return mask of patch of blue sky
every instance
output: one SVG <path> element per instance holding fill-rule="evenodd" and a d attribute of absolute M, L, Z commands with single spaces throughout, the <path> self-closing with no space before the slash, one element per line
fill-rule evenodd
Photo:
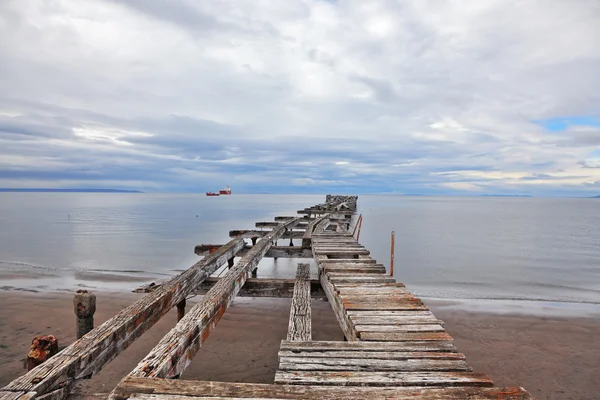
<path fill-rule="evenodd" d="M 563 131 L 567 129 L 572 126 L 587 126 L 596 127 L 600 128 L 600 118 L 592 116 L 574 116 L 570 117 L 565 117 L 551 118 L 542 120 L 538 120 L 532 121 L 541 126 L 550 132 L 558 132 Z"/>

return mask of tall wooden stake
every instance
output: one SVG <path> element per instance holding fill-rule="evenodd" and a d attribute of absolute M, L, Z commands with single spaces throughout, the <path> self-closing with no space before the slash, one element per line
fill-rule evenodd
<path fill-rule="evenodd" d="M 393 277 L 394 275 L 394 265 L 395 245 L 395 233 L 393 230 L 391 233 L 391 249 L 390 268 L 390 276 Z"/>

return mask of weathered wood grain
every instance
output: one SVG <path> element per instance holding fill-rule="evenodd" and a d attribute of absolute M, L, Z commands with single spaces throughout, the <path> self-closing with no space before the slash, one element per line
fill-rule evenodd
<path fill-rule="evenodd" d="M 291 307 L 288 329 L 287 340 L 292 341 L 311 341 L 311 301 L 310 278 L 310 268 L 309 264 L 298 264 L 296 277 Z"/>
<path fill-rule="evenodd" d="M 343 258 L 348 256 L 369 255 L 370 251 L 366 249 L 349 249 L 347 250 L 341 247 L 336 249 L 334 248 L 325 249 L 321 250 L 317 248 L 313 251 L 317 255 L 326 255 L 332 257 L 332 256 L 337 257 Z"/>
<path fill-rule="evenodd" d="M 456 348 L 451 342 L 445 341 L 434 342 L 428 341 L 383 342 L 371 341 L 372 342 L 360 341 L 345 342 L 337 341 L 324 341 L 298 342 L 282 341 L 280 347 L 281 351 L 287 350 L 300 352 L 313 351 L 378 351 L 393 352 L 414 351 L 423 352 L 427 351 L 440 352 L 448 351 L 449 352 L 455 352 Z"/>
<path fill-rule="evenodd" d="M 340 358 L 346 358 L 350 359 L 354 358 L 371 359 L 401 360 L 412 359 L 433 359 L 456 360 L 465 360 L 464 354 L 453 352 L 417 351 L 371 351 L 349 350 L 322 350 L 324 351 L 310 350 L 303 351 L 297 350 L 293 351 L 289 350 L 279 350 L 278 357 L 300 357 L 331 358 L 335 359 Z"/>
<path fill-rule="evenodd" d="M 342 295 L 384 295 L 407 294 L 413 294 L 406 289 L 402 287 L 365 287 L 361 286 L 357 287 L 351 287 L 339 285 L 336 285 L 336 291 Z"/>
<path fill-rule="evenodd" d="M 393 324 L 388 323 L 388 325 L 369 325 L 359 324 L 354 321 L 355 325 L 355 330 L 360 333 L 369 332 L 443 332 L 444 328 L 440 325 L 436 324 Z"/>
<path fill-rule="evenodd" d="M 472 368 L 463 360 L 419 359 L 382 359 L 360 358 L 331 358 L 325 357 L 321 358 L 313 357 L 279 357 L 279 370 L 290 371 L 369 371 L 373 372 L 382 371 L 428 372 L 433 371 L 466 371 L 471 372 Z"/>
<path fill-rule="evenodd" d="M 121 386 L 122 390 L 116 394 L 115 400 L 124 400 L 134 395 L 138 396 L 142 394 L 152 395 L 157 397 L 147 400 L 192 400 L 204 397 L 211 398 L 227 397 L 240 398 L 297 399 L 364 400 L 362 399 L 407 400 L 423 399 L 432 400 L 532 400 L 531 396 L 522 388 L 493 388 L 471 387 L 438 388 L 408 387 L 361 387 L 293 385 L 283 385 L 244 383 L 214 382 L 139 378 L 130 377 Z"/>
<path fill-rule="evenodd" d="M 292 220 L 282 224 L 272 231 L 260 241 L 239 261 L 226 274 L 185 316 L 134 369 L 130 375 L 144 377 L 178 377 L 185 370 L 202 344 L 208 337 L 226 310 L 228 306 L 245 282 L 250 273 L 270 247 L 272 242 L 282 235 L 285 230 L 295 225 L 298 220 Z"/>
<path fill-rule="evenodd" d="M 364 325 L 395 325 L 399 324 L 404 325 L 424 325 L 428 324 L 439 325 L 443 325 L 443 321 L 439 320 L 432 316 L 397 316 L 389 317 L 391 316 L 373 317 L 360 317 L 350 316 L 350 318 L 355 325 L 355 326 Z"/>
<path fill-rule="evenodd" d="M 103 366 L 118 355 L 176 305 L 185 298 L 206 278 L 238 253 L 245 244 L 241 239 L 234 239 L 227 244 L 197 263 L 192 267 L 169 281 L 126 308 L 110 319 L 44 363 L 6 385 L 2 390 L 10 392 L 30 393 L 30 398 L 41 396 L 63 386 L 73 379 L 97 373 Z"/>
<path fill-rule="evenodd" d="M 429 309 L 418 299 L 391 299 L 389 302 L 373 301 L 354 299 L 346 299 L 342 298 L 343 307 L 347 310 L 415 310 L 424 311 Z"/>
<path fill-rule="evenodd" d="M 373 264 L 336 264 L 328 265 L 326 264 L 322 266 L 325 272 L 332 272 L 355 273 L 362 273 L 385 274 L 386 270 L 383 265 Z"/>
<path fill-rule="evenodd" d="M 375 372 L 349 371 L 286 371 L 278 370 L 275 377 L 275 383 L 282 384 L 317 385 L 356 386 L 489 386 L 493 386 L 492 380 L 486 375 L 481 373 L 465 372 Z"/>
<path fill-rule="evenodd" d="M 346 259 L 324 259 L 319 261 L 319 264 L 325 265 L 326 264 L 375 264 L 377 263 L 375 259 L 361 259 L 350 258 Z"/>
<path fill-rule="evenodd" d="M 410 310 L 406 311 L 398 310 L 393 311 L 379 310 L 347 310 L 347 314 L 352 318 L 357 317 L 390 317 L 419 316 L 424 316 L 435 317 L 431 311 L 426 311 Z"/>
<path fill-rule="evenodd" d="M 360 332 L 359 335 L 361 340 L 368 341 L 437 341 L 453 340 L 451 336 L 446 332 L 442 332 Z"/>
<path fill-rule="evenodd" d="M 335 284 L 342 283 L 392 283 L 396 280 L 392 277 L 380 276 L 355 276 L 344 274 L 334 274 L 328 273 L 329 281 Z M 370 275 L 375 275 L 373 274 L 367 274 Z"/>

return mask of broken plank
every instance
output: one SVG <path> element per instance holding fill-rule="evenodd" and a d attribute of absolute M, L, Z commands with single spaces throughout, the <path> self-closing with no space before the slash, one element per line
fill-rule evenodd
<path fill-rule="evenodd" d="M 444 341 L 448 340 L 449 341 L 453 340 L 451 336 L 447 332 L 443 331 L 444 332 L 360 332 L 359 336 L 361 340 L 368 341 Z"/>
<path fill-rule="evenodd" d="M 286 230 L 294 226 L 298 220 L 292 220 L 282 224 L 265 236 L 265 240 L 260 241 L 228 271 L 226 275 L 188 312 L 168 334 L 164 336 L 158 344 L 134 369 L 129 375 L 144 377 L 178 377 L 187 368 L 193 357 L 219 321 L 229 305 L 255 267 L 274 241 Z"/>
<path fill-rule="evenodd" d="M 298 264 L 295 284 L 293 294 L 288 329 L 287 340 L 292 341 L 311 341 L 311 301 L 310 278 L 310 266 L 307 264 Z"/>
<path fill-rule="evenodd" d="M 493 386 L 492 380 L 486 375 L 481 373 L 465 372 L 374 372 L 348 371 L 284 371 L 278 370 L 275 377 L 275 383 L 284 384 L 319 385 L 354 386 L 468 386 Z"/>
<path fill-rule="evenodd" d="M 406 359 L 398 360 L 362 358 L 338 358 L 294 357 L 280 357 L 279 362 L 279 370 L 290 371 L 396 371 L 415 372 L 438 371 L 472 371 L 472 368 L 463 360 L 417 359 Z"/>

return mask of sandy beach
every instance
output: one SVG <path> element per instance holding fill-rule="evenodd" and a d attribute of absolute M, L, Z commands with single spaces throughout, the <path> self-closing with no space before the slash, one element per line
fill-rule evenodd
<path fill-rule="evenodd" d="M 600 391 L 600 381 L 596 378 L 600 352 L 600 338 L 596 333 L 600 327 L 600 318 L 565 318 L 494 314 L 481 312 L 474 313 L 448 308 L 433 301 L 430 306 L 452 336 L 459 350 L 466 354 L 468 362 L 476 371 L 485 372 L 500 386 L 523 386 L 539 399 L 595 399 Z M 268 383 L 272 383 L 277 364 L 277 354 L 280 340 L 286 336 L 290 299 L 237 298 L 185 373 L 183 379 Z M 0 386 L 25 373 L 23 362 L 32 338 L 40 334 L 52 334 L 58 337 L 60 347 L 75 341 L 75 317 L 72 311 L 72 293 L 21 293 L 13 291 L 0 291 Z M 77 391 L 82 394 L 107 393 L 134 367 L 175 323 L 176 314 L 172 311 L 98 375 L 80 384 Z M 313 339 L 318 340 L 341 340 L 343 336 L 328 303 L 320 300 L 313 300 Z M 130 293 L 111 293 L 97 292 L 98 308 L 95 317 L 97 326 L 142 295 Z M 187 302 L 193 304 L 197 298 Z"/>

